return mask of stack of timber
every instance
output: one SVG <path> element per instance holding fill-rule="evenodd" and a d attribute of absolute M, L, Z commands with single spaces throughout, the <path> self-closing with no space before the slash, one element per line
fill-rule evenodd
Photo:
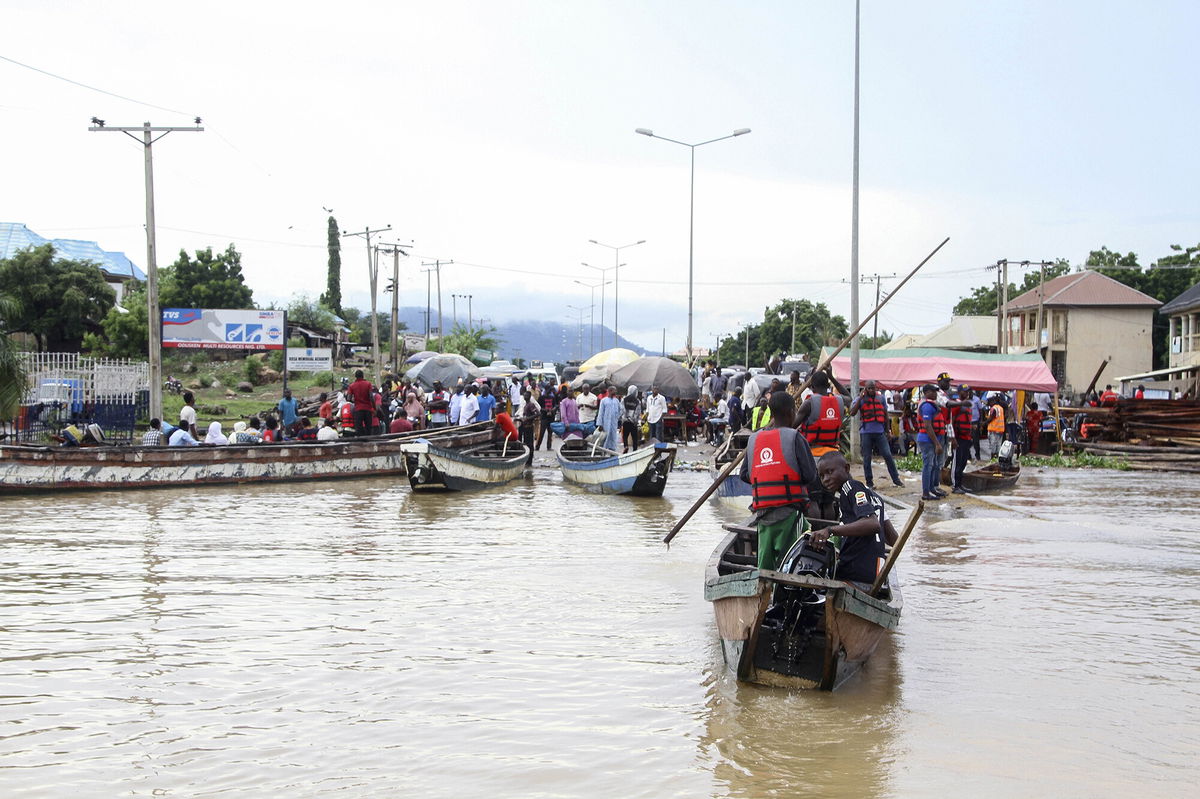
<path fill-rule="evenodd" d="M 1130 443 L 1081 442 L 1076 447 L 1090 453 L 1118 458 L 1125 461 L 1132 470 L 1174 471 L 1200 473 L 1200 446 L 1158 446 Z"/>
<path fill-rule="evenodd" d="M 1145 400 L 1123 399 L 1105 415 L 1096 414 L 1094 420 L 1102 426 L 1098 438 L 1103 441 L 1136 443 L 1145 445 L 1171 447 L 1175 446 L 1200 447 L 1200 401 L 1188 400 Z"/>

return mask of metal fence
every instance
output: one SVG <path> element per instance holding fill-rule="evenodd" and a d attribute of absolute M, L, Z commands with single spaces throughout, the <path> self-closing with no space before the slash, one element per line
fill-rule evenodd
<path fill-rule="evenodd" d="M 23 353 L 21 357 L 28 377 L 27 390 L 17 418 L 0 431 L 19 441 L 39 441 L 71 424 L 79 426 L 94 423 L 100 425 L 107 438 L 118 441 L 132 441 L 136 418 L 147 414 L 149 398 L 149 366 L 147 362 L 124 359 L 91 358 L 74 353 Z"/>

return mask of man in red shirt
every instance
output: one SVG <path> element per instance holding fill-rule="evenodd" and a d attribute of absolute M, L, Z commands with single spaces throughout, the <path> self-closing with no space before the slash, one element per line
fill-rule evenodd
<path fill-rule="evenodd" d="M 356 436 L 363 436 L 368 435 L 373 427 L 374 404 L 373 395 L 374 388 L 370 382 L 365 380 L 363 370 L 355 370 L 355 380 L 346 389 L 346 395 L 352 403 Z"/>

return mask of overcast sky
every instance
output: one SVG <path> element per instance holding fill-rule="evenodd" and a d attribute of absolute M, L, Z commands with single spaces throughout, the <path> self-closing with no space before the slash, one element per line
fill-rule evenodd
<path fill-rule="evenodd" d="M 442 294 L 471 293 L 477 317 L 565 320 L 592 295 L 576 282 L 600 275 L 580 265 L 612 266 L 614 253 L 587 242 L 647 242 L 621 253 L 620 333 L 650 348 L 683 346 L 687 328 L 689 150 L 633 133 L 638 126 L 681 141 L 700 142 L 746 127 L 754 132 L 695 150 L 695 340 L 699 347 L 751 320 L 782 297 L 807 297 L 848 314 L 853 60 L 853 1 L 797 0 L 790 2 L 478 2 L 109 4 L 6 1 L 0 56 L 139 102 L 119 99 L 0 59 L 0 110 L 6 147 L 0 220 L 24 223 L 43 236 L 92 239 L 145 265 L 142 147 L 119 133 L 88 133 L 93 114 L 113 125 L 186 125 L 199 114 L 205 133 L 172 133 L 154 147 L 160 266 L 172 262 L 179 250 L 237 245 L 258 303 L 324 290 L 326 206 L 347 232 L 393 225 L 385 241 L 416 242 L 403 266 L 403 304 L 424 304 L 423 260 L 444 259 Z M 882 327 L 895 333 L 930 331 L 947 322 L 956 299 L 993 277 L 983 267 L 1001 258 L 1082 260 L 1101 244 L 1150 259 L 1200 239 L 1196 136 L 1200 91 L 1195 60 L 1200 4 L 1193 2 L 864 0 L 862 33 L 861 273 L 904 274 L 948 235 L 951 242 L 883 313 Z M 369 308 L 365 242 L 353 237 L 343 244 L 343 291 L 350 303 Z M 614 286 L 608 286 L 605 319 L 612 324 Z M 863 288 L 863 313 L 872 307 L 874 288 Z"/>

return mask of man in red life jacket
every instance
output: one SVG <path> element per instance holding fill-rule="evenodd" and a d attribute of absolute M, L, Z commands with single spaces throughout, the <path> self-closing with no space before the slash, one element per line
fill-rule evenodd
<path fill-rule="evenodd" d="M 771 394 L 769 405 L 771 420 L 769 426 L 751 435 L 746 447 L 746 456 L 741 467 L 740 478 L 752 486 L 752 509 L 758 532 L 758 569 L 774 569 L 806 525 L 803 512 L 808 500 L 808 485 L 816 479 L 816 465 L 807 442 L 793 427 L 795 406 L 792 397 L 782 390 Z"/>
<path fill-rule="evenodd" d="M 875 381 L 869 380 L 863 384 L 863 390 L 853 402 L 849 411 L 850 416 L 861 415 L 860 437 L 865 483 L 868 488 L 874 489 L 872 465 L 872 453 L 877 450 L 882 456 L 894 485 L 903 486 L 898 473 L 886 435 L 887 418 L 887 409 L 877 391 Z"/>
<path fill-rule="evenodd" d="M 957 494 L 968 493 L 962 483 L 962 476 L 969 458 L 972 444 L 975 437 L 975 425 L 972 421 L 972 409 L 970 405 L 959 402 L 951 406 L 951 429 L 955 444 L 952 474 L 952 492 Z M 957 400 L 962 398 L 966 391 L 965 387 L 960 387 L 959 393 L 952 394 L 951 398 Z"/>
<path fill-rule="evenodd" d="M 1111 385 L 1106 385 L 1105 390 L 1100 396 L 1099 403 L 1101 407 L 1111 407 L 1116 405 L 1119 398 L 1119 395 L 1113 390 Z"/>
<path fill-rule="evenodd" d="M 810 385 L 814 393 L 802 402 L 796 413 L 798 429 L 812 448 L 820 454 L 831 449 L 839 449 L 840 431 L 844 410 L 843 399 L 830 391 L 830 382 L 828 374 L 822 371 L 814 374 Z"/>

